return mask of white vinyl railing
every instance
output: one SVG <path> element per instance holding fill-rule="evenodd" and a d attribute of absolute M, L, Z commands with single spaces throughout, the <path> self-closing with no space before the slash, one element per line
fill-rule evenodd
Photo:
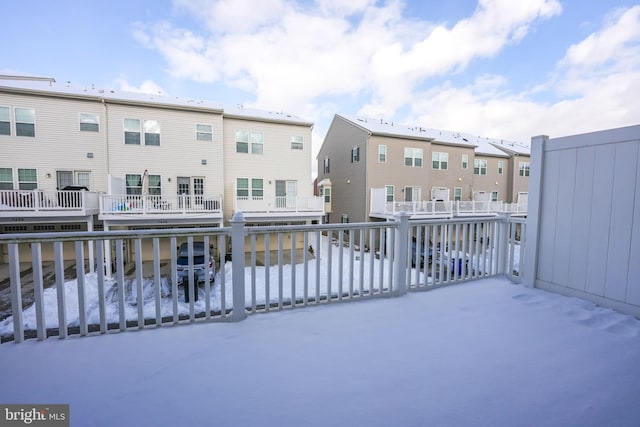
<path fill-rule="evenodd" d="M 149 195 L 102 195 L 100 198 L 100 214 L 105 215 L 157 214 L 179 214 L 199 212 L 200 213 L 221 213 L 223 208 L 222 201 L 222 196 L 182 195 L 171 196 Z"/>
<path fill-rule="evenodd" d="M 453 202 L 429 201 L 415 201 L 413 202 L 386 202 L 384 205 L 384 214 L 396 215 L 401 212 L 405 212 L 413 216 L 419 215 L 428 216 L 451 216 L 453 213 Z"/>
<path fill-rule="evenodd" d="M 98 208 L 98 194 L 86 191 L 58 190 L 43 190 L 36 189 L 27 191 L 19 190 L 0 190 L 0 212 L 31 212 L 54 211 L 84 211 Z"/>
<path fill-rule="evenodd" d="M 401 213 L 391 222 L 248 227 L 242 214 L 235 214 L 230 227 L 220 228 L 51 233 L 0 235 L 0 245 L 7 248 L 10 277 L 11 303 L 0 318 L 0 339 L 18 343 L 28 338 L 43 340 L 51 336 L 87 335 L 209 320 L 238 321 L 253 313 L 383 296 L 400 296 L 411 290 L 424 290 L 505 273 L 517 281 L 524 244 L 518 246 L 518 236 L 524 236 L 524 221 L 509 216 L 445 220 L 409 221 L 409 214 Z M 186 268 L 193 273 L 195 265 L 194 242 L 203 242 L 203 247 L 212 249 L 213 262 L 204 264 L 206 278 L 213 269 L 214 281 L 196 285 L 197 275 L 189 275 L 183 286 L 178 284 L 178 256 L 176 249 L 184 241 L 190 248 Z M 75 250 L 75 278 L 65 279 L 65 248 Z M 113 252 L 113 277 L 106 276 L 105 251 Z M 55 281 L 52 285 L 44 282 L 44 268 L 53 269 Z M 53 263 L 43 263 L 44 251 L 53 251 Z M 27 266 L 34 271 L 27 281 L 20 272 Z M 25 266 L 20 258 L 28 249 L 32 259 Z M 88 273 L 87 265 L 95 265 L 95 273 Z M 96 254 L 96 260 L 88 259 L 87 252 Z"/>
<path fill-rule="evenodd" d="M 324 206 L 322 197 L 310 196 L 312 197 L 289 197 L 285 196 L 281 197 L 237 196 L 235 200 L 235 211 L 272 213 L 283 212 L 318 212 L 320 215 L 323 214 Z"/>

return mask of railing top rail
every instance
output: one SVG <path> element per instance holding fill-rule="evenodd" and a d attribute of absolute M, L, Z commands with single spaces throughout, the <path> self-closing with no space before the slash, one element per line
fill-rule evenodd
<path fill-rule="evenodd" d="M 122 239 L 184 237 L 205 235 L 226 234 L 230 234 L 232 228 L 228 227 L 208 227 L 206 228 L 180 228 L 160 229 L 138 230 L 93 231 L 54 232 L 38 233 L 26 233 L 4 234 L 0 235 L 0 244 L 66 241 L 118 240 Z"/>
<path fill-rule="evenodd" d="M 321 224 L 291 225 L 263 226 L 257 226 L 247 227 L 249 234 L 264 234 L 278 232 L 307 232 L 312 231 L 335 230 L 364 229 L 387 228 L 396 228 L 399 224 L 394 221 L 390 222 L 373 222 L 351 223 Z"/>

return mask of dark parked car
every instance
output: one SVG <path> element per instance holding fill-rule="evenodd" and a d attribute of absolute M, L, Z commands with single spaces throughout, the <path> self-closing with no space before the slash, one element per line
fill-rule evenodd
<path fill-rule="evenodd" d="M 211 248 L 207 248 L 205 249 L 204 242 L 193 242 L 193 265 L 195 274 L 197 274 L 197 282 L 204 282 L 207 268 L 207 263 L 210 268 L 208 281 L 214 282 L 215 270 L 215 261 L 212 255 Z M 188 243 L 184 243 L 178 248 L 177 269 L 177 278 L 178 284 L 187 283 L 190 274 L 189 269 L 188 247 Z"/>
<path fill-rule="evenodd" d="M 411 244 L 411 259 L 412 267 L 416 267 L 417 264 L 421 268 L 423 268 L 425 264 L 424 241 L 421 241 L 419 249 L 417 246 L 417 239 L 414 237 Z M 428 243 L 428 255 L 427 262 L 429 266 L 432 262 L 433 252 L 433 246 L 430 240 Z"/>

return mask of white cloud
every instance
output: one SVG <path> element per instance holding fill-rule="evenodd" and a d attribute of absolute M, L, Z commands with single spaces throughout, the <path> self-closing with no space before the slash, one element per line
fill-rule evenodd
<path fill-rule="evenodd" d="M 140 86 L 131 85 L 126 79 L 125 77 L 121 77 L 115 80 L 116 85 L 120 90 L 128 92 L 144 93 L 151 94 L 160 94 L 167 95 L 164 91 L 159 85 L 154 82 L 150 80 L 146 80 L 142 82 Z"/>

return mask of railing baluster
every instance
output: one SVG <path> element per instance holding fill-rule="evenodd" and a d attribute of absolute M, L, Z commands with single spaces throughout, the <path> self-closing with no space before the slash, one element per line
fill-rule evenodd
<path fill-rule="evenodd" d="M 380 259 L 379 268 L 379 277 L 378 284 L 379 288 L 377 293 L 382 293 L 384 288 L 384 271 L 385 263 L 387 258 L 385 249 L 386 245 L 386 230 L 389 230 L 384 228 L 379 228 L 379 244 L 378 251 L 380 254 L 379 261 Z"/>
<path fill-rule="evenodd" d="M 120 331 L 126 331 L 125 303 L 125 290 L 124 277 L 123 254 L 123 240 L 119 238 L 116 242 L 116 263 L 118 294 L 119 325 Z"/>
<path fill-rule="evenodd" d="M 179 323 L 178 299 L 177 276 L 177 237 L 170 237 L 170 261 L 171 265 L 170 269 L 171 273 L 171 291 L 172 297 L 173 319 L 174 325 Z"/>
<path fill-rule="evenodd" d="M 58 321 L 59 337 L 62 339 L 67 337 L 66 299 L 65 290 L 63 250 L 63 242 L 59 241 L 53 242 L 54 248 L 54 264 L 57 299 Z"/>
<path fill-rule="evenodd" d="M 82 241 L 75 241 L 76 261 L 76 275 L 78 298 L 80 333 L 83 336 L 88 334 L 88 328 L 86 314 L 86 298 L 85 285 L 84 262 L 84 246 Z"/>
<path fill-rule="evenodd" d="M 318 230 L 316 233 L 316 256 L 315 254 L 316 262 L 316 272 L 315 303 L 318 304 L 320 303 L 320 278 L 321 268 L 322 246 L 321 239 L 322 235 L 322 231 Z"/>
<path fill-rule="evenodd" d="M 291 276 L 290 282 L 291 281 L 290 285 L 291 289 L 291 308 L 295 307 L 296 301 L 296 261 L 297 259 L 296 254 L 297 248 L 296 237 L 296 233 L 292 231 L 291 236 L 291 254 L 290 258 L 291 262 L 291 273 L 290 278 Z"/>
<path fill-rule="evenodd" d="M 303 235 L 303 296 L 303 305 L 307 307 L 308 301 L 309 274 L 308 268 L 309 256 L 309 249 L 308 232 L 304 232 Z"/>
<path fill-rule="evenodd" d="M 136 239 L 134 242 L 135 257 L 136 283 L 136 301 L 138 317 L 138 329 L 144 329 L 144 303 L 143 284 L 142 257 L 142 248 L 141 239 Z"/>
<path fill-rule="evenodd" d="M 156 322 L 156 326 L 161 326 L 162 324 L 161 285 L 160 260 L 160 243 L 158 238 L 153 238 L 153 256 L 154 278 L 154 290 L 155 302 Z"/>
<path fill-rule="evenodd" d="M 339 232 L 338 251 L 338 297 L 337 295 L 338 300 L 342 300 L 343 286 L 343 275 L 344 277 L 343 271 L 344 267 L 343 263 L 344 259 L 344 253 L 343 249 L 344 243 L 344 231 L 342 228 Z"/>
<path fill-rule="evenodd" d="M 32 244 L 31 248 L 32 258 L 33 277 L 34 297 L 34 306 L 36 315 L 37 333 L 37 340 L 40 341 L 46 339 L 46 325 L 44 305 L 43 288 L 42 256 L 41 245 L 42 243 L 38 242 Z"/>
<path fill-rule="evenodd" d="M 364 233 L 364 229 L 360 228 L 359 233 L 359 240 L 360 244 L 359 249 L 360 249 L 359 276 L 360 276 L 359 281 L 359 296 L 362 297 L 364 290 L 364 251 L 365 246 Z"/>
<path fill-rule="evenodd" d="M 270 249 L 270 240 L 271 234 L 264 234 L 265 260 L 265 271 L 264 275 L 265 285 L 265 310 L 268 311 L 270 310 Z"/>
<path fill-rule="evenodd" d="M 250 267 L 251 273 L 251 312 L 256 313 L 257 306 L 256 299 L 257 301 L 256 290 L 256 235 L 251 235 L 250 238 L 251 263 Z M 265 238 L 267 237 L 265 234 Z M 265 252 L 265 256 L 267 255 Z"/>
<path fill-rule="evenodd" d="M 218 239 L 218 245 L 220 252 L 221 273 L 220 276 L 220 293 L 221 317 L 226 319 L 226 254 L 226 235 L 220 235 Z"/>
<path fill-rule="evenodd" d="M 277 234 L 278 238 L 278 308 L 282 310 L 283 304 L 283 236 L 282 232 Z"/>
<path fill-rule="evenodd" d="M 106 314 L 105 291 L 104 280 L 105 282 L 104 246 L 101 241 L 97 241 L 96 247 L 96 255 L 97 281 L 98 301 L 100 329 L 100 334 L 105 334 L 107 331 Z"/>
<path fill-rule="evenodd" d="M 354 230 L 350 228 L 349 233 L 349 292 L 348 294 L 349 298 L 353 298 L 354 288 L 354 264 L 355 252 Z"/>

